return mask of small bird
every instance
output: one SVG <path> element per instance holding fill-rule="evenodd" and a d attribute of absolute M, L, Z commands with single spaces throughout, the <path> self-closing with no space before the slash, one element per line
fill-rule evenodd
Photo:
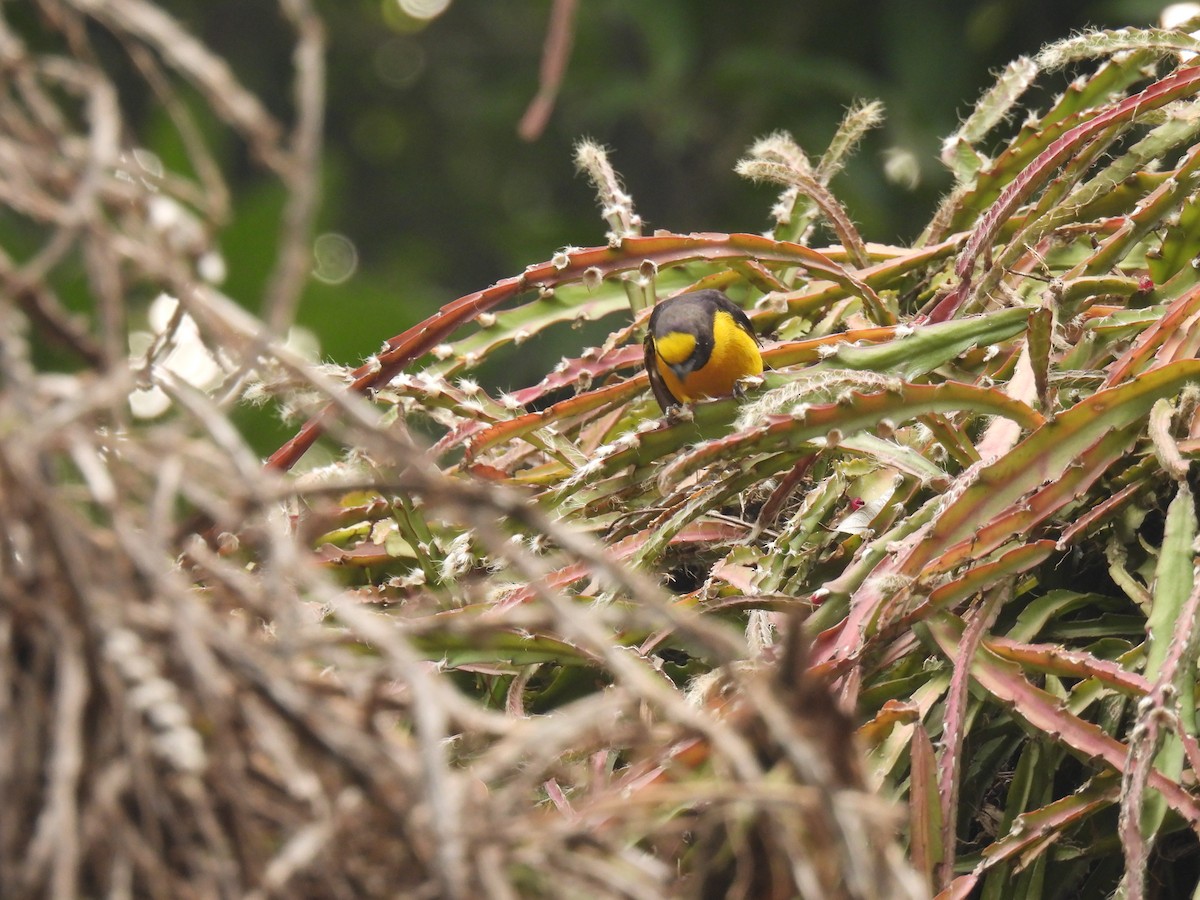
<path fill-rule="evenodd" d="M 644 362 L 655 398 L 664 411 L 697 399 L 729 396 L 737 392 L 739 379 L 762 374 L 763 365 L 758 342 L 747 315 L 720 290 L 707 289 L 680 295 L 658 304 L 650 315 L 648 333 L 644 342 Z"/>

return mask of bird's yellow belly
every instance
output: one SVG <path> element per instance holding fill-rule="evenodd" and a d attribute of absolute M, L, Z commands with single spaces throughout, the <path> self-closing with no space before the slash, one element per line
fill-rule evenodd
<path fill-rule="evenodd" d="M 760 375 L 764 370 L 761 355 L 754 339 L 738 326 L 727 313 L 718 313 L 714 318 L 714 346 L 709 360 L 703 367 L 688 374 L 682 383 L 668 367 L 659 366 L 668 390 L 683 403 L 698 399 L 729 396 L 733 393 L 738 380 L 750 376 Z"/>

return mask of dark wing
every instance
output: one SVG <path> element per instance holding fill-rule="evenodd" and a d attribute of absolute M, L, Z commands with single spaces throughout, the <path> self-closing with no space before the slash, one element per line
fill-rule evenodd
<path fill-rule="evenodd" d="M 664 412 L 680 403 L 669 391 L 658 369 L 657 362 L 657 356 L 652 335 L 648 334 L 644 341 L 644 364 L 654 396 L 656 400 Z"/>

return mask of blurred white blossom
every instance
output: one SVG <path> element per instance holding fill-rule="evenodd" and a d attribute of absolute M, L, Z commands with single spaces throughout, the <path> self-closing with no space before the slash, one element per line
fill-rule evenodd
<path fill-rule="evenodd" d="M 1200 3 L 1188 2 L 1170 4 L 1161 10 L 1159 22 L 1162 28 L 1168 30 L 1174 30 L 1200 16 Z M 1195 54 L 1191 52 L 1183 51 L 1179 53 L 1181 61 L 1186 62 L 1194 58 Z M 1191 34 L 1192 37 L 1200 37 L 1200 32 L 1194 30 Z"/>
<path fill-rule="evenodd" d="M 197 323 L 185 312 L 173 324 L 179 300 L 166 294 L 160 294 L 151 305 L 148 316 L 149 331 L 137 331 L 130 334 L 131 367 L 136 370 L 144 369 L 149 361 L 152 382 L 156 371 L 163 371 L 201 390 L 211 390 L 221 381 L 223 370 L 216 357 L 203 341 Z M 129 400 L 132 413 L 139 418 L 153 418 L 166 412 L 171 402 L 167 394 L 157 385 L 131 392 Z M 146 359 L 153 352 L 154 359 Z"/>

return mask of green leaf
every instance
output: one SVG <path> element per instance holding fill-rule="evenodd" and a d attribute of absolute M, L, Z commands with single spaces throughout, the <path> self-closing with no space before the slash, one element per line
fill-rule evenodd
<path fill-rule="evenodd" d="M 973 347 L 996 344 L 1024 331 L 1029 313 L 1021 308 L 1011 308 L 984 315 L 967 317 L 943 323 L 919 325 L 890 342 L 869 346 L 837 345 L 837 352 L 822 368 L 839 367 L 884 372 L 909 380 L 925 374 L 952 360 Z"/>
<path fill-rule="evenodd" d="M 931 742 L 922 722 L 916 722 L 913 729 L 911 744 L 911 784 L 909 792 L 910 823 L 910 850 L 914 867 L 924 876 L 927 885 L 935 885 L 935 871 L 943 856 L 941 804 L 939 798 L 937 778 L 937 762 Z"/>
<path fill-rule="evenodd" d="M 1153 602 L 1147 622 L 1148 644 L 1144 674 L 1152 684 L 1159 676 L 1169 653 L 1176 644 L 1181 612 L 1194 586 L 1194 543 L 1198 532 L 1193 496 L 1186 482 L 1180 482 L 1168 510 L 1163 540 L 1155 573 Z M 1195 735 L 1195 665 L 1193 659 L 1180 666 L 1176 675 L 1177 687 L 1188 733 Z M 1156 768 L 1171 779 L 1178 779 L 1182 773 L 1184 749 L 1178 735 L 1168 730 L 1155 760 Z M 1144 800 L 1141 822 L 1143 836 L 1151 841 L 1163 825 L 1168 806 L 1161 794 L 1151 793 Z"/>

